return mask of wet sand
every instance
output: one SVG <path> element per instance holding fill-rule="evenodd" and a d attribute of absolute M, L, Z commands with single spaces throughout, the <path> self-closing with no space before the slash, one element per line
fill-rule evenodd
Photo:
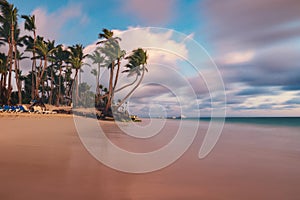
<path fill-rule="evenodd" d="M 124 173 L 108 168 L 92 157 L 82 144 L 76 132 L 73 119 L 69 117 L 49 117 L 8 116 L 0 118 L 0 199 L 7 200 L 13 199 L 48 200 L 64 200 L 68 199 L 77 200 L 122 199 L 126 200 L 137 199 L 155 200 L 166 199 L 174 200 L 223 199 L 237 200 L 252 199 L 293 200 L 300 199 L 300 128 L 257 126 L 253 125 L 227 124 L 219 141 L 211 153 L 204 160 L 199 160 L 197 155 L 207 128 L 207 123 L 201 123 L 197 137 L 192 145 L 179 160 L 170 166 L 155 172 L 143 174 L 132 174 Z M 141 152 L 151 151 L 161 147 L 172 139 L 174 130 L 178 127 L 178 122 L 174 120 L 169 120 L 161 134 L 146 140 L 135 139 L 123 134 L 112 122 L 101 122 L 101 125 L 111 140 L 116 144 L 130 151 Z"/>

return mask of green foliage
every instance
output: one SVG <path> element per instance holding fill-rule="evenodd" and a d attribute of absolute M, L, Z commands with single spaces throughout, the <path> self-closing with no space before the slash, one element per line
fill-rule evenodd
<path fill-rule="evenodd" d="M 26 35 L 21 37 L 21 32 L 18 26 L 18 9 L 12 4 L 5 0 L 0 0 L 0 45 L 8 45 L 8 52 L 0 52 L 0 104 L 13 103 L 11 104 L 24 103 L 29 103 L 33 98 L 40 99 L 51 104 L 59 105 L 64 104 L 70 105 L 73 99 L 76 106 L 90 107 L 95 105 L 106 115 L 111 116 L 112 107 L 116 108 L 123 107 L 125 101 L 140 84 L 145 74 L 147 62 L 147 52 L 140 48 L 133 51 L 126 57 L 126 52 L 121 48 L 120 44 L 121 38 L 115 37 L 114 32 L 108 29 L 104 28 L 98 36 L 99 40 L 97 49 L 89 55 L 85 55 L 83 45 L 77 44 L 65 48 L 62 44 L 56 45 L 54 40 L 47 40 L 42 36 L 36 35 L 37 28 L 35 15 L 20 15 L 24 22 L 24 29 L 30 31 L 32 35 Z M 96 93 L 91 91 L 91 86 L 85 82 L 81 83 L 78 79 L 85 63 L 85 58 L 89 59 L 97 66 L 91 69 L 91 73 L 95 76 L 96 84 Z M 117 88 L 119 76 L 120 72 L 127 73 L 128 77 L 135 76 L 135 80 L 131 83 Z M 129 86 L 133 86 L 132 90 L 123 98 L 113 103 L 114 94 Z M 18 63 L 24 59 L 30 59 L 32 63 L 32 69 L 25 75 L 22 74 L 22 66 Z M 108 83 L 104 83 L 100 76 L 101 70 L 108 70 Z M 12 91 L 12 77 L 15 75 L 18 91 Z M 24 52 L 20 52 L 17 48 L 25 45 L 25 52 L 30 53 L 30 57 L 24 56 Z M 24 88 L 20 87 L 24 84 Z"/>

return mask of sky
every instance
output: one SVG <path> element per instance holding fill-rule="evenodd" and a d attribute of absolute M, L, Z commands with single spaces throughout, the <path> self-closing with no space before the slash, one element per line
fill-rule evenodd
<path fill-rule="evenodd" d="M 112 30 L 122 38 L 121 47 L 128 52 L 137 47 L 142 47 L 147 49 L 149 57 L 148 67 L 149 71 L 146 75 L 143 84 L 133 95 L 129 101 L 129 109 L 133 112 L 140 115 L 168 116 L 182 114 L 190 116 L 209 116 L 213 110 L 219 110 L 221 115 L 226 112 L 228 116 L 299 116 L 300 110 L 300 0 L 228 0 L 224 1 L 210 0 L 115 0 L 108 1 L 98 0 L 54 0 L 50 1 L 14 0 L 10 2 L 19 8 L 19 14 L 35 14 L 37 22 L 37 33 L 45 37 L 67 45 L 82 43 L 86 48 L 85 53 L 93 52 L 98 35 L 104 27 Z M 92 76 L 86 68 L 84 78 L 88 83 Z M 130 81 L 123 76 L 124 81 L 119 83 L 125 83 Z M 103 72 L 103 82 L 107 81 Z"/>

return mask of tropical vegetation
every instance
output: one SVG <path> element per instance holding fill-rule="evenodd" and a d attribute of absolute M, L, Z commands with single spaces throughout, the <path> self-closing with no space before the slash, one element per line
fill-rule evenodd
<path fill-rule="evenodd" d="M 28 104 L 32 101 L 39 101 L 49 104 L 58 106 L 63 105 L 73 105 L 73 107 L 88 107 L 92 105 L 96 107 L 101 112 L 103 117 L 112 116 L 114 112 L 120 112 L 120 109 L 141 83 L 147 70 L 147 52 L 141 48 L 136 49 L 131 52 L 125 52 L 120 45 L 121 38 L 114 36 L 114 32 L 108 29 L 103 29 L 98 36 L 97 49 L 89 54 L 84 54 L 84 46 L 81 44 L 76 44 L 69 46 L 65 46 L 61 44 L 56 44 L 56 41 L 47 39 L 41 35 L 37 35 L 38 27 L 35 25 L 38 19 L 33 15 L 19 15 L 17 7 L 5 0 L 0 0 L 0 45 L 1 49 L 0 56 L 0 105 Z M 81 75 L 84 65 L 88 65 L 91 72 L 95 77 L 95 91 L 91 91 L 92 87 L 85 82 L 81 82 Z M 126 74 L 130 81 L 134 77 L 133 81 L 124 85 L 120 85 L 119 80 L 121 73 Z M 127 91 L 127 94 L 116 102 L 114 100 L 115 94 L 121 91 Z M 19 20 L 23 20 L 25 29 L 27 34 L 21 33 Z M 103 71 L 107 71 L 107 78 L 102 78 Z M 30 63 L 30 66 L 25 66 L 21 63 Z M 27 58 L 27 62 L 20 61 Z M 90 61 L 91 65 L 87 64 Z"/>

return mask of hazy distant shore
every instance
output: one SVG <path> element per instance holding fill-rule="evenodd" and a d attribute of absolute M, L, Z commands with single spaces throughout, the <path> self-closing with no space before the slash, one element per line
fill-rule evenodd
<path fill-rule="evenodd" d="M 0 199 L 71 199 L 75 200 L 89 199 L 200 199 L 299 199 L 300 171 L 300 128 L 280 127 L 232 124 L 226 124 L 220 139 L 210 155 L 203 160 L 199 160 L 197 156 L 208 126 L 208 122 L 200 122 L 198 135 L 192 145 L 178 161 L 163 170 L 151 173 L 138 175 L 121 173 L 105 166 L 91 156 L 81 143 L 76 131 L 72 117 L 63 117 L 57 115 L 22 114 L 17 117 L 1 114 L 0 123 L 1 128 L 0 137 Z M 125 149 L 136 152 L 148 152 L 162 147 L 172 139 L 179 125 L 177 120 L 167 120 L 165 126 L 158 135 L 146 140 L 137 139 L 124 134 L 113 122 L 99 121 L 100 125 L 114 143 Z M 143 119 L 141 126 L 149 124 L 148 119 Z"/>

